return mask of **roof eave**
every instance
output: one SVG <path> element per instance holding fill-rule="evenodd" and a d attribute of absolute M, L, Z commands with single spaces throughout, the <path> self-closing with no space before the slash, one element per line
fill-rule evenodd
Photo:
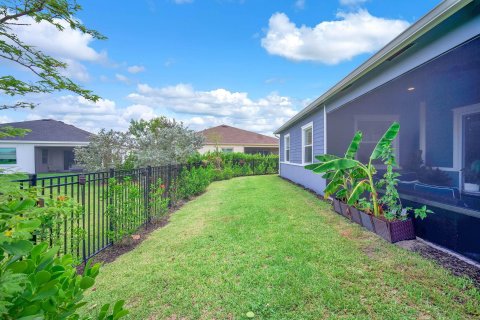
<path fill-rule="evenodd" d="M 273 133 L 278 134 L 289 127 L 297 121 L 307 115 L 321 105 L 327 100 L 371 71 L 411 43 L 429 31 L 468 4 L 474 0 L 445 0 L 408 28 L 366 61 L 335 85 L 289 120 Z"/>

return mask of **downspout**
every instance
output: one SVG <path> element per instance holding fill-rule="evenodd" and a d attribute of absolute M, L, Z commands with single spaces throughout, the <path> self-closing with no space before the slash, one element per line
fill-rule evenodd
<path fill-rule="evenodd" d="M 278 173 L 280 177 L 281 175 L 281 164 L 280 160 L 281 154 L 281 140 L 280 142 L 281 135 L 277 134 L 274 134 L 274 136 L 278 139 L 279 143 L 279 149 L 278 147 L 279 152 L 278 157 Z"/>

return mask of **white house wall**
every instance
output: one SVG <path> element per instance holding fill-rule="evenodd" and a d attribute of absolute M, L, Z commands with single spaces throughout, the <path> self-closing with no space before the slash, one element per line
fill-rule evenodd
<path fill-rule="evenodd" d="M 16 148 L 16 154 L 17 164 L 7 165 L 0 165 L 0 168 L 5 170 L 7 172 L 18 172 L 35 173 L 35 149 L 34 145 L 30 144 L 7 144 L 0 144 L 0 148 Z"/>

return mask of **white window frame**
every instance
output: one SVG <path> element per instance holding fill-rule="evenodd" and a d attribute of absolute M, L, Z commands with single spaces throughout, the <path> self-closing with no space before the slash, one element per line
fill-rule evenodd
<path fill-rule="evenodd" d="M 465 150 L 463 150 L 464 145 L 463 136 L 463 118 L 470 114 L 474 114 L 480 112 L 480 103 L 453 109 L 453 149 L 453 167 L 453 171 L 459 171 L 459 186 L 462 191 L 464 187 L 463 183 L 464 181 L 463 179 L 464 173 L 462 169 L 464 165 L 464 154 Z M 439 168 L 443 170 L 451 168 Z"/>
<path fill-rule="evenodd" d="M 290 163 L 291 157 L 291 141 L 290 134 L 285 134 L 284 137 L 284 162 L 286 163 Z M 287 159 L 287 146 L 288 146 L 289 156 L 287 161 Z M 288 145 L 287 143 L 287 138 L 288 140 Z"/>
<path fill-rule="evenodd" d="M 302 143 L 302 165 L 314 163 L 313 162 L 314 157 L 313 150 L 314 140 L 313 135 L 314 137 L 313 130 L 313 122 L 310 122 L 301 127 Z M 312 133 L 312 140 L 311 144 L 312 150 L 312 157 L 311 162 L 306 162 L 305 159 L 305 147 L 309 146 L 311 145 L 305 145 L 305 131 L 309 129 L 311 129 Z"/>
<path fill-rule="evenodd" d="M 234 152 L 234 148 L 232 147 L 223 147 L 222 149 L 221 147 L 222 153 L 232 153 Z"/>

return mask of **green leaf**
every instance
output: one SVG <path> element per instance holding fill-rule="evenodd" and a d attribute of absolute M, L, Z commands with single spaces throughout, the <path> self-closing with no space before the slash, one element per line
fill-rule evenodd
<path fill-rule="evenodd" d="M 313 164 L 305 165 L 304 168 L 308 170 L 313 170 L 317 168 L 317 167 L 321 165 L 321 163 L 311 163 Z"/>
<path fill-rule="evenodd" d="M 316 173 L 322 173 L 334 170 L 343 170 L 353 168 L 359 165 L 361 163 L 356 160 L 351 159 L 339 158 L 340 159 L 336 159 L 328 161 L 323 163 L 314 170 L 312 170 Z"/>
<path fill-rule="evenodd" d="M 345 154 L 345 158 L 350 159 L 354 159 L 358 150 L 360 144 L 362 140 L 362 133 L 361 131 L 357 131 L 354 136 Z"/>
<path fill-rule="evenodd" d="M 8 266 L 7 270 L 11 270 L 14 273 L 20 273 L 24 272 L 27 268 L 28 267 L 28 263 L 25 261 L 16 261 Z"/>
<path fill-rule="evenodd" d="M 44 242 L 37 245 L 33 248 L 31 252 L 31 256 L 33 260 L 36 260 L 37 257 L 48 248 L 48 243 Z"/>
<path fill-rule="evenodd" d="M 89 288 L 93 286 L 95 282 L 96 281 L 92 278 L 88 276 L 85 276 L 81 279 L 80 284 L 80 288 L 84 290 Z"/>
<path fill-rule="evenodd" d="M 348 200 L 348 204 L 350 205 L 354 205 L 358 200 L 359 198 L 365 191 L 370 189 L 369 181 L 367 180 L 361 180 L 361 181 L 357 183 L 352 191 Z"/>
<path fill-rule="evenodd" d="M 4 243 L 0 245 L 4 250 L 13 255 L 24 256 L 28 255 L 33 248 L 34 247 L 32 243 L 30 241 L 26 240 L 18 240 L 11 243 Z"/>
<path fill-rule="evenodd" d="M 392 142 L 397 136 L 400 129 L 400 125 L 398 122 L 394 122 L 387 130 L 382 137 L 378 142 L 370 157 L 371 160 L 374 160 L 380 158 L 386 148 L 390 147 L 390 146 Z"/>
<path fill-rule="evenodd" d="M 35 276 L 35 281 L 37 286 L 40 286 L 48 282 L 51 278 L 51 273 L 45 270 L 40 270 Z"/>
<path fill-rule="evenodd" d="M 18 225 L 19 230 L 23 230 L 32 231 L 36 229 L 41 225 L 41 221 L 36 219 L 31 219 L 33 220 L 25 220 L 21 221 Z"/>
<path fill-rule="evenodd" d="M 254 318 L 255 316 L 254 312 L 250 311 L 246 313 L 247 318 Z"/>
<path fill-rule="evenodd" d="M 28 208 L 32 208 L 34 207 L 36 203 L 35 200 L 31 199 L 32 198 L 27 198 L 16 203 L 16 206 L 11 209 L 15 212 L 19 212 L 23 211 Z"/>

